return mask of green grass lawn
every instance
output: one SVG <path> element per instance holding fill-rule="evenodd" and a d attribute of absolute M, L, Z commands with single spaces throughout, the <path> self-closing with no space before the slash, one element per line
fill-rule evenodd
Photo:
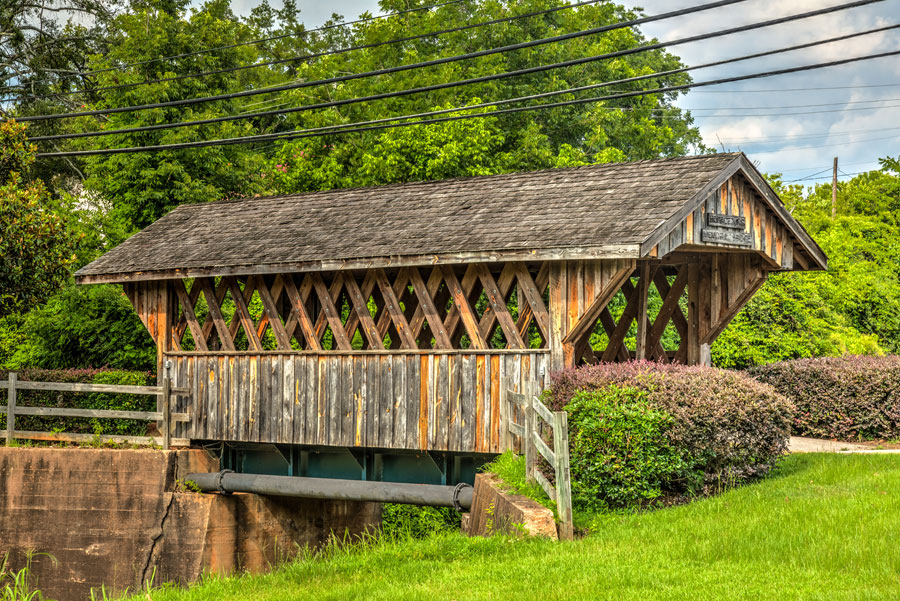
<path fill-rule="evenodd" d="M 156 591 L 153 600 L 353 600 L 488 600 L 607 599 L 616 601 L 749 599 L 756 600 L 852 600 L 900 599 L 900 455 L 797 455 L 787 458 L 776 473 L 766 480 L 684 506 L 623 517 L 613 516 L 597 534 L 569 543 L 504 538 L 470 539 L 457 535 L 401 542 L 384 542 L 315 559 L 298 560 L 269 575 L 215 579 L 186 591 Z"/>

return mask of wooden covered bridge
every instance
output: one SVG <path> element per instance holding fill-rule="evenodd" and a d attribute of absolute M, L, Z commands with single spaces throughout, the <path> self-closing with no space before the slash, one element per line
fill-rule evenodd
<path fill-rule="evenodd" d="M 641 358 L 690 364 L 709 363 L 709 346 L 772 271 L 825 269 L 825 255 L 742 153 L 706 156 L 594 166 L 181 206 L 75 274 L 79 283 L 120 283 L 156 342 L 161 375 L 168 364 L 176 386 L 190 389 L 176 409 L 191 416 L 176 435 L 199 443 L 218 443 L 232 468 L 287 474 L 451 482 L 470 479 L 474 466 L 506 446 L 507 392 L 543 387 L 550 372 L 588 362 Z"/>

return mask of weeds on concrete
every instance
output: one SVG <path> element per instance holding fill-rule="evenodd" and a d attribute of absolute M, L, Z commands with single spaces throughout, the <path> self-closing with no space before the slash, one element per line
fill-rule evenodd
<path fill-rule="evenodd" d="M 55 558 L 48 554 L 29 551 L 25 554 L 25 566 L 18 570 L 14 570 L 9 567 L 9 553 L 5 554 L 0 561 L 0 601 L 44 601 L 43 595 L 36 587 L 36 582 L 31 569 L 33 558 L 38 555 L 46 555 L 56 564 Z"/>

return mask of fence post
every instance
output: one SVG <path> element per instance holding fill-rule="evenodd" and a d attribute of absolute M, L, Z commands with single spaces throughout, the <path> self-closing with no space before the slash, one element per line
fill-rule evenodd
<path fill-rule="evenodd" d="M 572 508 L 568 438 L 567 415 L 565 411 L 554 412 L 554 452 L 556 460 L 555 466 L 557 498 L 557 509 L 560 521 L 560 537 L 569 540 L 574 539 Z"/>
<path fill-rule="evenodd" d="M 6 445 L 9 446 L 14 438 L 15 430 L 15 416 L 17 372 L 9 372 L 8 377 L 7 406 L 6 423 Z"/>
<path fill-rule="evenodd" d="M 163 432 L 163 448 L 169 451 L 171 438 L 171 383 L 170 368 L 171 362 L 167 359 L 164 364 L 164 376 L 162 386 Z"/>
<path fill-rule="evenodd" d="M 524 450 L 526 465 L 526 482 L 532 483 L 536 481 L 534 475 L 536 464 L 536 449 L 533 440 L 533 433 L 536 429 L 536 418 L 533 403 L 533 387 L 530 382 L 526 388 L 525 392 L 524 423 Z"/>

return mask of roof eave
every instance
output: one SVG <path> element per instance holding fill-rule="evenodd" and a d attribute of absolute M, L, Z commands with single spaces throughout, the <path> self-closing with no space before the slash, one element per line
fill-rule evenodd
<path fill-rule="evenodd" d="M 584 247 L 456 252 L 419 255 L 362 258 L 233 266 L 214 266 L 112 273 L 84 273 L 85 267 L 75 273 L 76 284 L 128 283 L 129 282 L 200 277 L 229 276 L 243 276 L 262 274 L 357 270 L 377 268 L 420 267 L 445 264 L 487 263 L 513 261 L 544 261 L 578 259 L 607 259 L 640 258 L 641 244 L 617 244 Z"/>

